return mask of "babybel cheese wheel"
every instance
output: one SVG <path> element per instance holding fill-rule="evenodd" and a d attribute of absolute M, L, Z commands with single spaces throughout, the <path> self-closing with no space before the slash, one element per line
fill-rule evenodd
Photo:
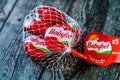
<path fill-rule="evenodd" d="M 51 7 L 44 6 L 39 8 L 38 9 L 39 18 L 42 20 L 54 23 L 66 23 L 66 18 L 64 13 L 60 11 L 55 8 Z"/>
<path fill-rule="evenodd" d="M 24 43 L 24 48 L 27 54 L 33 59 L 38 59 L 36 60 L 44 58 L 50 55 L 50 52 L 47 48 L 45 42 L 45 40 L 40 38 L 40 37 L 32 35 L 27 38 L 26 39 Z"/>
<path fill-rule="evenodd" d="M 23 27 L 24 25 L 24 31 L 33 33 L 34 34 L 40 34 L 44 35 L 47 29 L 53 25 L 51 23 L 39 20 L 27 20 L 25 21 Z"/>
<path fill-rule="evenodd" d="M 45 35 L 45 39 L 47 47 L 51 52 L 56 53 L 62 53 L 66 51 L 72 44 L 75 38 L 74 37 L 74 33 L 72 31 L 71 27 L 69 25 L 65 24 L 56 24 L 55 26 L 48 28 Z"/>
<path fill-rule="evenodd" d="M 77 43 L 78 45 L 78 43 L 82 37 L 82 31 L 80 27 L 77 23 L 71 22 L 72 23 L 68 23 L 68 24 L 71 28 L 75 36 L 75 38 L 73 42 L 72 46 L 75 46 Z"/>

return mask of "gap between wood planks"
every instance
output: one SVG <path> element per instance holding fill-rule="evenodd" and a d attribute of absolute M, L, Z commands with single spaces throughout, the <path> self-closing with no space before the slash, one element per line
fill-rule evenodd
<path fill-rule="evenodd" d="M 0 32 L 1 32 L 6 22 L 14 8 L 18 0 L 16 0 L 12 7 L 10 11 L 5 19 L 5 20 L 1 26 L 0 27 Z"/>

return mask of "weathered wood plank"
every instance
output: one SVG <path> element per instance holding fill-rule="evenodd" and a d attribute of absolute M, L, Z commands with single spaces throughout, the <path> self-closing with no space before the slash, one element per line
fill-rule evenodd
<path fill-rule="evenodd" d="M 22 32 L 22 26 L 25 15 L 29 13 L 29 11 L 35 7 L 35 3 L 38 1 L 34 0 L 28 0 L 22 1 L 24 0 L 19 0 L 16 4 L 14 8 L 6 22 L 0 33 L 1 37 L 0 38 L 0 66 L 1 64 L 0 69 L 0 80 L 11 80 L 9 79 L 14 80 L 37 80 L 35 79 L 39 76 L 40 68 L 40 67 L 33 62 L 26 56 L 24 50 L 23 51 Z M 39 4 L 42 4 L 42 0 L 41 0 Z"/>
<path fill-rule="evenodd" d="M 118 32 L 120 29 L 119 30 L 120 24 L 119 18 L 120 14 L 120 2 L 119 0 L 113 1 L 115 0 L 103 0 L 105 1 L 99 0 L 76 0 L 74 4 L 72 9 L 71 10 L 70 15 L 74 18 L 79 22 L 79 24 L 82 22 L 81 26 L 84 31 L 83 30 L 83 34 L 84 36 L 91 31 L 94 30 L 105 33 L 110 35 L 119 36 L 120 36 L 119 32 Z M 114 80 L 118 79 L 118 75 L 120 75 L 119 72 L 120 65 L 118 64 L 114 64 L 107 67 L 100 67 L 92 65 L 89 65 L 89 67 L 85 65 L 84 65 L 85 61 L 83 64 L 84 66 L 80 66 L 79 71 L 77 71 L 76 75 L 71 79 L 74 80 Z M 81 4 L 81 5 L 79 4 L 80 2 Z M 79 13 L 76 13 L 77 12 Z"/>
<path fill-rule="evenodd" d="M 108 34 L 112 36 L 120 36 L 120 1 L 118 0 L 115 1 L 115 2 L 112 0 L 110 2 L 109 0 L 109 5 L 110 3 L 109 7 L 106 19 L 105 25 L 103 31 L 105 34 Z"/>
<path fill-rule="evenodd" d="M 38 5 L 42 4 L 43 0 L 24 0 L 26 1 L 19 0 L 16 4 L 10 15 L 2 29 L 0 33 L 1 37 L 0 38 L 0 65 L 1 63 L 0 70 L 0 80 L 30 80 L 34 80 L 38 79 L 39 75 L 41 72 L 41 67 L 29 58 L 26 55 L 23 49 L 22 34 L 22 28 L 23 20 L 26 14 L 28 14 L 30 10 L 34 8 Z M 60 80 L 58 79 L 62 80 L 64 78 L 62 77 L 56 73 L 54 74 L 50 74 L 53 73 L 53 72 L 45 70 L 41 78 L 47 80 L 55 79 Z M 64 6 L 68 7 L 69 2 L 66 2 L 64 1 Z M 65 11 L 67 11 L 67 8 L 59 8 Z M 59 0 L 59 4 L 62 4 L 63 4 L 63 2 L 61 3 L 61 1 Z M 57 6 L 57 3 L 56 5 L 53 6 Z M 48 3 L 51 1 L 47 2 Z M 54 2 L 56 2 L 55 0 Z M 45 4 L 45 1 L 44 2 Z"/>
<path fill-rule="evenodd" d="M 1 32 L 0 33 L 0 65 L 1 63 L 0 70 L 0 80 L 114 80 L 119 79 L 118 77 L 120 68 L 119 64 L 114 64 L 110 66 L 106 67 L 99 67 L 88 63 L 81 60 L 80 61 L 76 67 L 74 67 L 74 71 L 72 70 L 61 72 L 63 71 L 50 71 L 40 67 L 40 65 L 36 63 L 29 58 L 28 58 L 23 49 L 22 34 L 22 25 L 25 15 L 29 13 L 29 11 L 38 5 L 42 4 L 47 5 L 53 6 L 66 12 L 71 16 L 78 21 L 81 26 L 82 27 L 84 36 L 88 33 L 93 30 L 95 30 L 111 35 L 119 36 L 120 34 L 120 33 L 115 32 L 120 30 L 119 21 L 119 10 L 120 4 L 119 0 L 113 1 L 115 0 L 103 0 L 105 1 L 99 0 L 54 0 L 50 1 L 46 0 L 24 0 L 26 1 L 19 0 L 16 4 L 10 15 L 7 20 Z M 109 26 L 109 31 L 108 29 Z"/>
<path fill-rule="evenodd" d="M 73 1 L 74 0 L 56 0 L 58 1 L 54 0 L 50 1 L 51 0 L 44 0 L 43 5 L 46 5 L 56 7 L 56 8 L 61 10 L 65 12 L 67 12 L 71 5 Z"/>
<path fill-rule="evenodd" d="M 0 29 L 5 22 L 10 13 L 14 6 L 17 1 L 18 0 L 0 0 Z"/>

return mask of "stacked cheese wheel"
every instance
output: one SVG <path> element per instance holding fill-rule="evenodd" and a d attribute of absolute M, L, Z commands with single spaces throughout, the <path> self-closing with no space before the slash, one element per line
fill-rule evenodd
<path fill-rule="evenodd" d="M 34 9 L 34 10 L 30 12 L 30 14 L 26 16 L 23 27 L 24 27 L 24 44 L 24 48 L 27 54 L 32 58 L 38 60 L 45 58 L 48 56 L 50 56 L 52 54 L 62 54 L 68 50 L 71 46 L 75 46 L 79 41 L 81 37 L 81 30 L 78 24 L 70 17 L 63 12 L 53 7 L 47 6 L 39 6 Z"/>

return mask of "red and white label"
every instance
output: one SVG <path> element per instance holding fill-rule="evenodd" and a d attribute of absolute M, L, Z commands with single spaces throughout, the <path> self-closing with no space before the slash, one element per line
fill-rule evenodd
<path fill-rule="evenodd" d="M 93 50 L 99 53 L 101 52 L 102 53 L 106 51 L 111 51 L 111 46 L 110 42 L 103 42 L 105 41 L 98 42 L 99 38 L 95 38 L 95 40 L 88 40 L 86 43 L 87 49 L 90 50 L 88 51 Z"/>
<path fill-rule="evenodd" d="M 46 31 L 45 38 L 46 36 L 49 37 L 53 37 L 61 39 L 61 41 L 68 41 L 69 43 L 73 42 L 74 38 L 74 34 L 69 30 L 64 30 L 64 28 L 62 27 L 52 27 L 48 28 L 48 30 Z"/>
<path fill-rule="evenodd" d="M 104 66 L 110 65 L 112 63 L 120 63 L 120 45 L 119 41 L 120 43 L 120 38 L 118 38 L 110 36 L 94 31 L 90 33 L 89 33 L 86 38 L 84 44 L 85 54 L 88 58 L 88 61 L 97 65 Z"/>

